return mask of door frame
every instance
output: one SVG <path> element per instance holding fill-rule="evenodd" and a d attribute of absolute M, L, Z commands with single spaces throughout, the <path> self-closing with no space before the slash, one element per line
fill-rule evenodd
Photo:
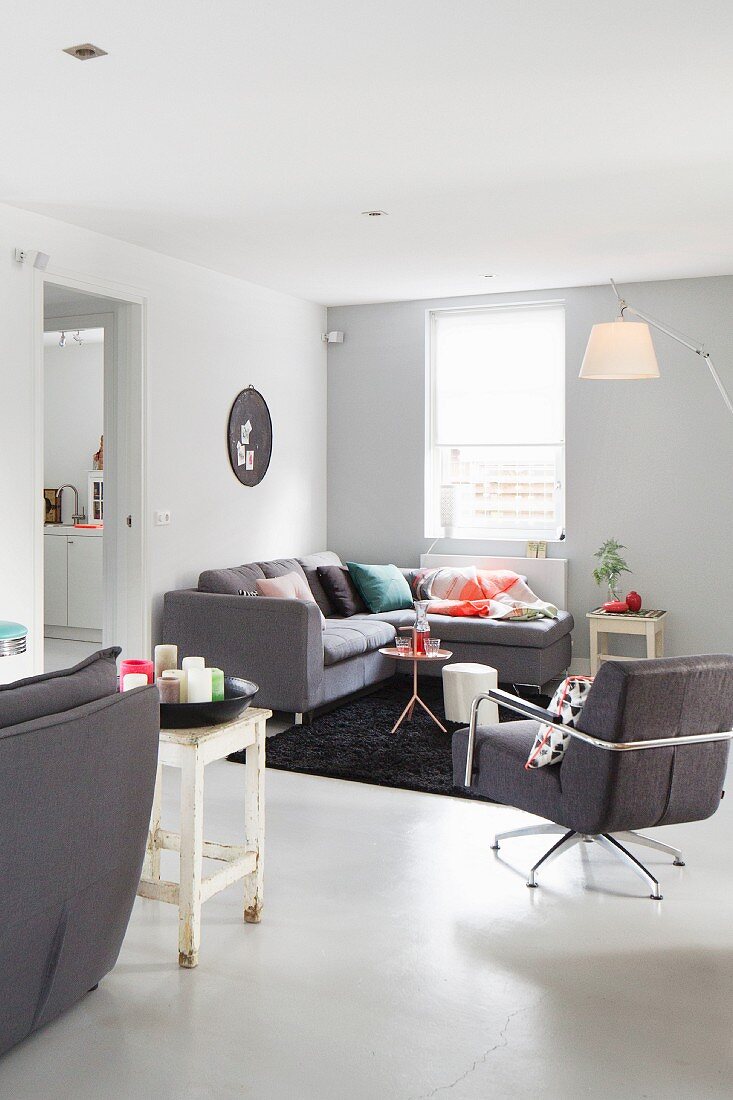
<path fill-rule="evenodd" d="M 42 512 L 44 477 L 44 284 L 51 283 L 111 301 L 109 315 L 91 309 L 85 314 L 64 315 L 64 321 L 78 320 L 76 327 L 105 327 L 105 448 L 125 459 L 114 464 L 114 476 L 109 485 L 105 477 L 105 507 L 114 521 L 105 527 L 103 539 L 104 563 L 104 644 L 120 644 L 125 655 L 144 656 L 151 648 L 151 606 L 148 564 L 148 413 L 146 368 L 147 298 L 139 289 L 77 276 L 35 271 L 34 276 L 34 394 L 35 422 L 34 481 L 40 515 L 34 540 L 34 628 L 37 638 L 43 639 L 44 535 Z M 34 647 L 34 672 L 43 671 L 43 644 Z M 92 318 L 99 321 L 104 316 L 104 324 L 91 325 Z M 131 516 L 131 527 L 125 522 Z"/>

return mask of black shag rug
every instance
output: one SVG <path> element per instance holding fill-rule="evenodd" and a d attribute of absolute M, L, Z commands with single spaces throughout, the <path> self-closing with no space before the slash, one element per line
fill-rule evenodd
<path fill-rule="evenodd" d="M 411 678 L 398 676 L 374 693 L 360 698 L 314 719 L 311 725 L 294 726 L 266 740 L 267 767 L 283 770 L 437 794 L 470 797 L 463 787 L 453 787 L 451 744 L 452 733 L 466 723 L 448 723 L 444 716 L 441 680 L 421 680 L 420 695 L 447 728 L 444 734 L 417 705 L 411 719 L 403 723 L 394 735 L 391 729 L 408 700 L 411 689 Z M 508 711 L 500 710 L 501 721 L 519 718 Z M 529 696 L 534 701 L 546 705 L 546 697 Z"/>

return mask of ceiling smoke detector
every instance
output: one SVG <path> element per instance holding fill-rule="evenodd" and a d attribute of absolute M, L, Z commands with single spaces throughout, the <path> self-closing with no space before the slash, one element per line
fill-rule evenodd
<path fill-rule="evenodd" d="M 79 60 L 84 61 L 103 56 L 108 56 L 106 51 L 90 43 L 85 43 L 63 49 L 62 51 Z"/>
<path fill-rule="evenodd" d="M 375 218 L 377 217 L 388 216 L 386 211 L 377 209 L 375 210 L 368 210 L 362 211 L 362 215 L 365 216 Z"/>

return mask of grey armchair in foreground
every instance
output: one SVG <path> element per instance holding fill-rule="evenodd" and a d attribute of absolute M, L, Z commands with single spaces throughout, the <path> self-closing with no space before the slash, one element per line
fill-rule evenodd
<path fill-rule="evenodd" d="M 658 881 L 617 839 L 667 852 L 681 866 L 681 853 L 671 846 L 636 833 L 636 829 L 706 819 L 715 812 L 722 797 L 730 740 L 733 736 L 733 656 L 713 655 L 602 664 L 575 728 L 563 726 L 544 710 L 502 691 L 492 691 L 474 701 L 471 726 L 453 734 L 454 783 L 496 801 L 523 809 L 552 822 L 509 831 L 495 837 L 495 850 L 503 838 L 542 833 L 565 834 L 531 869 L 527 885 L 535 888 L 537 870 L 582 840 L 593 840 L 636 872 L 652 889 L 651 898 L 662 899 Z M 559 764 L 524 770 L 539 722 L 548 722 L 572 738 Z M 529 720 L 484 727 L 475 726 L 479 699 L 491 698 Z"/>
<path fill-rule="evenodd" d="M 156 770 L 159 722 L 158 692 L 149 686 L 114 695 L 116 650 L 108 650 L 57 676 L 38 677 L 2 688 L 0 699 L 0 1054 L 56 1017 L 95 987 L 115 964 L 129 920 L 143 859 Z M 104 696 L 58 711 L 59 699 L 78 700 L 79 694 L 100 694 Z M 20 724 L 7 725 L 9 713 L 28 718 Z M 58 712 L 38 717 L 38 703 Z"/>

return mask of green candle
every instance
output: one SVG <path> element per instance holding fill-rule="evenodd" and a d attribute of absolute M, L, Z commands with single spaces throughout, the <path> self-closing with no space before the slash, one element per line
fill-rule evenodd
<path fill-rule="evenodd" d="M 211 668 L 212 680 L 212 701 L 219 701 L 224 700 L 224 675 L 222 670 L 217 668 Z"/>

